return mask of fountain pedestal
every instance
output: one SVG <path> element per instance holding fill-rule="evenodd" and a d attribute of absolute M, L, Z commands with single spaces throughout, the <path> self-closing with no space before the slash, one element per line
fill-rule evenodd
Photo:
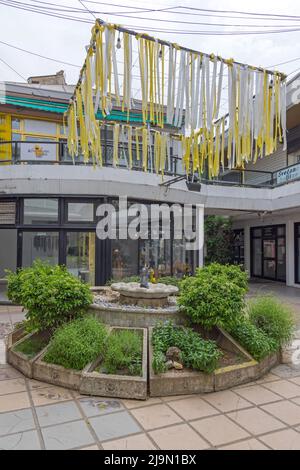
<path fill-rule="evenodd" d="M 177 293 L 178 292 L 178 288 L 174 286 L 167 285 L 159 283 L 155 284 L 149 283 L 149 288 L 141 287 L 140 288 L 140 284 L 136 282 L 128 283 L 122 282 L 114 283 L 110 286 L 112 290 L 118 292 L 120 295 L 119 301 L 121 304 L 151 307 L 154 308 L 159 308 L 168 305 L 168 297 Z"/>

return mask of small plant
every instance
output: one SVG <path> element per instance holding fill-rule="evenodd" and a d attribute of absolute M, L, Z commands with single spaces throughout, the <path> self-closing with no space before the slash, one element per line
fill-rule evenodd
<path fill-rule="evenodd" d="M 87 364 L 93 361 L 99 356 L 104 354 L 108 332 L 105 326 L 96 319 L 91 317 L 77 319 L 58 328 L 51 340 L 46 354 L 44 358 L 44 362 L 60 365 L 68 369 L 82 370 Z"/>
<path fill-rule="evenodd" d="M 42 337 L 34 336 L 29 338 L 28 338 L 21 342 L 17 345 L 14 348 L 15 351 L 20 352 L 27 356 L 30 360 L 31 359 L 37 355 L 44 348 L 45 348 L 48 342 L 48 338 L 46 337 Z"/>
<path fill-rule="evenodd" d="M 248 314 L 251 321 L 255 326 L 263 331 L 268 337 L 273 339 L 278 344 L 278 348 L 284 344 L 289 342 L 291 338 L 294 325 L 292 314 L 288 307 L 284 306 L 276 299 L 270 296 L 263 296 L 255 299 L 248 304 Z"/>
<path fill-rule="evenodd" d="M 257 328 L 249 319 L 245 318 L 237 324 L 234 327 L 230 332 L 233 337 L 253 356 L 253 358 L 259 361 L 277 350 L 278 348 L 276 341 L 265 334 L 263 330 Z"/>
<path fill-rule="evenodd" d="M 230 329 L 239 321 L 242 316 L 244 307 L 244 297 L 247 290 L 247 275 L 237 266 L 212 264 L 197 270 L 195 276 L 183 279 L 181 283 L 181 291 L 178 299 L 178 303 L 194 323 L 202 325 L 206 329 L 210 329 L 217 325 L 226 329 Z"/>
<path fill-rule="evenodd" d="M 8 298 L 14 302 L 23 305 L 27 310 L 26 318 L 31 325 L 31 329 L 36 329 L 38 332 L 49 328 L 53 330 L 62 324 L 81 316 L 92 301 L 92 295 L 88 286 L 68 272 L 64 266 L 52 265 L 42 262 L 38 260 L 33 263 L 32 267 L 20 269 L 15 273 L 9 272 L 7 276 L 8 282 Z"/>
<path fill-rule="evenodd" d="M 116 330 L 108 337 L 107 345 L 102 366 L 106 373 L 110 374 L 114 374 L 122 372 L 127 375 L 138 376 L 142 376 L 142 335 L 136 331 L 124 330 Z"/>
<path fill-rule="evenodd" d="M 152 365 L 155 373 L 165 372 L 165 364 L 163 364 L 163 359 L 165 362 L 165 355 L 168 348 L 172 346 L 178 347 L 181 351 L 181 360 L 184 366 L 193 369 L 209 373 L 213 372 L 216 368 L 222 353 L 217 347 L 215 341 L 206 340 L 202 339 L 199 335 L 191 329 L 174 326 L 173 322 L 169 321 L 164 323 L 158 323 L 153 330 L 152 342 L 153 348 L 153 360 Z"/>

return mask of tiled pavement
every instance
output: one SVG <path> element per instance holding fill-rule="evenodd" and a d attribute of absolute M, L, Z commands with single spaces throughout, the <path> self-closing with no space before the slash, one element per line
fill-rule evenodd
<path fill-rule="evenodd" d="M 174 450 L 203 449 L 300 449 L 300 368 L 292 368 L 286 365 L 281 365 L 275 368 L 265 377 L 257 382 L 221 392 L 199 395 L 148 399 L 147 401 L 121 400 L 82 396 L 75 392 L 28 379 L 5 363 L 3 336 L 9 331 L 14 323 L 23 319 L 23 314 L 19 308 L 0 306 L 0 449 L 65 449 L 100 450 L 143 449 L 147 450 L 162 449 Z"/>
<path fill-rule="evenodd" d="M 283 365 L 277 367 L 263 379 L 252 384 L 221 392 L 199 395 L 149 399 L 144 401 L 108 399 L 82 396 L 75 392 L 28 379 L 8 365 L 0 365 L 0 449 L 103 449 L 107 450 L 136 449 L 173 449 L 177 450 L 198 449 L 300 449 L 300 369 L 295 370 Z"/>

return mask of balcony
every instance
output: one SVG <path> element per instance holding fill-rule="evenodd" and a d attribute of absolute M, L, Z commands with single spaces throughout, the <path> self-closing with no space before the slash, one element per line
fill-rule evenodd
<path fill-rule="evenodd" d="M 94 166 L 92 160 L 85 164 L 82 154 L 73 160 L 68 151 L 66 141 L 59 141 L 40 139 L 31 139 L 26 141 L 5 141 L 0 143 L 0 166 L 15 165 L 57 165 Z M 271 189 L 275 187 L 281 186 L 300 179 L 300 163 L 298 163 L 274 172 L 269 171 L 238 169 L 226 169 L 222 172 L 216 178 L 208 179 L 205 172 L 201 177 L 196 175 L 193 180 L 202 184 L 235 187 L 264 188 Z M 185 172 L 181 157 L 173 152 L 173 148 L 171 146 L 169 158 L 166 158 L 166 162 L 164 174 L 174 179 L 174 181 L 180 177 L 184 180 Z M 113 167 L 113 140 L 105 140 L 102 146 L 102 163 L 104 167 Z M 119 144 L 119 160 L 116 166 L 119 169 L 128 169 L 129 156 L 127 144 Z M 143 171 L 142 166 L 142 159 L 137 156 L 138 153 L 135 145 L 133 145 L 132 152 L 132 170 L 137 171 Z M 149 173 L 155 173 L 154 154 L 154 149 L 152 146 L 149 150 L 148 165 Z M 139 155 L 142 156 L 142 144 L 140 144 Z"/>

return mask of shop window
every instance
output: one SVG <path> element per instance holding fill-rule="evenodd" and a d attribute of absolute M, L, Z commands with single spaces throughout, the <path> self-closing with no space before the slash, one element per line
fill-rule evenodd
<path fill-rule="evenodd" d="M 49 262 L 51 264 L 58 264 L 59 242 L 59 232 L 42 231 L 38 232 L 30 232 L 24 231 L 22 238 L 23 238 L 22 245 L 22 266 L 24 267 L 31 266 L 34 260 L 39 259 L 45 262 Z"/>
<path fill-rule="evenodd" d="M 94 232 L 81 232 L 68 232 L 66 236 L 66 265 L 68 269 L 74 276 L 91 285 L 95 285 L 95 242 L 96 238 Z"/>
<path fill-rule="evenodd" d="M 17 254 L 17 229 L 0 229 L 0 278 L 4 278 L 6 275 L 5 269 L 9 269 L 15 271 L 16 267 L 17 259 L 16 260 Z"/>
<path fill-rule="evenodd" d="M 56 123 L 45 121 L 35 120 L 25 119 L 24 122 L 24 132 L 26 133 L 30 133 L 48 135 L 56 135 Z"/>
<path fill-rule="evenodd" d="M 94 204 L 92 203 L 87 203 L 72 202 L 68 203 L 68 222 L 93 222 L 94 220 Z"/>
<path fill-rule="evenodd" d="M 112 278 L 117 280 L 129 276 L 138 275 L 139 271 L 138 266 L 138 240 L 126 239 L 128 240 L 112 240 Z"/>
<path fill-rule="evenodd" d="M 43 225 L 54 224 L 58 222 L 58 199 L 53 199 L 49 198 L 45 199 L 35 198 L 33 199 L 24 199 L 24 224 L 29 225 Z"/>

